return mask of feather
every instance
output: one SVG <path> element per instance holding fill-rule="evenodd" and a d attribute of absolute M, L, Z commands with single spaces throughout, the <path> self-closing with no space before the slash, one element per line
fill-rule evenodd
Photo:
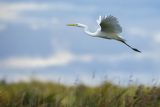
<path fill-rule="evenodd" d="M 121 33 L 122 31 L 122 30 L 121 26 L 120 26 L 118 21 L 116 17 L 109 15 L 111 16 L 107 16 L 106 18 L 106 16 L 102 18 L 100 24 L 99 25 L 101 26 L 101 30 L 102 32 L 111 33 Z"/>

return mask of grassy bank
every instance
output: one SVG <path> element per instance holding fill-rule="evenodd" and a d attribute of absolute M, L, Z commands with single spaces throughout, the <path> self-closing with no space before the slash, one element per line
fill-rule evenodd
<path fill-rule="evenodd" d="M 154 87 L 138 86 L 132 85 L 125 87 L 120 86 L 112 84 L 113 83 L 106 82 L 99 86 L 95 87 L 90 87 L 80 84 L 76 86 L 65 86 L 60 84 L 52 83 L 44 83 L 36 81 L 33 81 L 29 83 L 22 82 L 18 83 L 7 84 L 2 82 L 0 84 L 0 107 L 160 107 L 160 87 Z"/>

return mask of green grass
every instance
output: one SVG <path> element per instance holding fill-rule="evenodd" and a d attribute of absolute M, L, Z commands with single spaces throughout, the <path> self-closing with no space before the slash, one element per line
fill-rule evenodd
<path fill-rule="evenodd" d="M 109 82 L 105 82 L 101 85 L 96 87 L 91 87 L 80 84 L 76 86 L 65 86 L 60 84 L 52 83 L 44 83 L 36 81 L 31 81 L 33 82 L 27 83 L 24 82 L 7 84 L 5 82 L 1 82 L 0 85 L 0 107 L 160 107 L 160 87 L 152 87 L 142 86 L 130 85 L 126 87 L 115 85 Z"/>

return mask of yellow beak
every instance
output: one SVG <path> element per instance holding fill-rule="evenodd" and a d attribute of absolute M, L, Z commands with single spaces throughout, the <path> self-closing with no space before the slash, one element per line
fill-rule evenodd
<path fill-rule="evenodd" d="M 77 26 L 77 24 L 67 24 L 67 26 Z"/>

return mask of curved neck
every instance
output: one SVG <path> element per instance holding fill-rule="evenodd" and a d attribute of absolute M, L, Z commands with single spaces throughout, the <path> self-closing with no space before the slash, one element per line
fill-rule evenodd
<path fill-rule="evenodd" d="M 81 23 L 81 27 L 84 28 L 84 32 L 91 36 L 94 36 L 95 34 L 95 33 L 90 32 L 87 25 L 82 25 Z"/>

